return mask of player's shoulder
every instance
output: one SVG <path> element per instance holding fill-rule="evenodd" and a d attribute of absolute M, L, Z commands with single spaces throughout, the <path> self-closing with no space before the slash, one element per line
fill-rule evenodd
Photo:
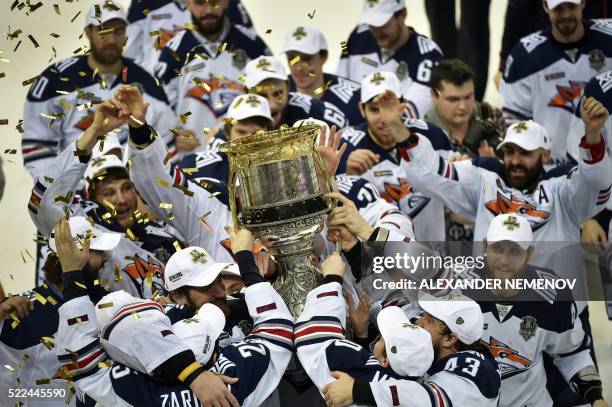
<path fill-rule="evenodd" d="M 448 151 L 453 150 L 450 140 L 442 128 L 435 124 L 421 119 L 415 119 L 406 117 L 404 121 L 405 125 L 411 131 L 422 135 L 428 138 L 435 150 L 444 150 Z"/>
<path fill-rule="evenodd" d="M 260 40 L 260 38 L 254 30 L 245 26 L 241 24 L 233 24 L 228 34 L 228 37 L 231 36 L 236 38 L 253 42 Z"/>
<path fill-rule="evenodd" d="M 355 126 L 348 127 L 344 129 L 341 138 L 349 143 L 349 148 L 356 148 L 364 146 L 367 142 L 368 139 L 367 134 L 367 123 L 362 123 L 362 124 Z"/>
<path fill-rule="evenodd" d="M 350 55 L 359 55 L 373 53 L 378 52 L 379 48 L 375 40 L 375 39 L 369 31 L 368 26 L 363 24 L 360 24 L 351 32 L 347 41 L 347 50 Z"/>
<path fill-rule="evenodd" d="M 95 82 L 91 75 L 87 74 L 91 71 L 87 64 L 87 56 L 82 55 L 62 59 L 47 67 L 39 76 L 30 88 L 26 99 L 33 101 L 42 101 L 51 99 L 55 97 L 60 97 L 61 95 L 57 93 L 57 90 L 63 90 L 70 91 L 78 87 L 83 88 L 91 85 Z"/>
<path fill-rule="evenodd" d="M 604 104 L 609 110 L 612 108 L 612 70 L 608 70 L 591 78 L 585 87 L 584 92 L 584 96 L 589 97 L 593 97 Z"/>
<path fill-rule="evenodd" d="M 298 119 L 309 117 L 301 117 L 303 115 L 307 115 L 314 109 L 323 111 L 323 107 L 321 102 L 305 94 L 297 92 L 289 92 L 288 105 L 293 115 L 296 115 L 296 111 L 298 111 L 300 117 L 294 121 L 300 120 Z"/>
<path fill-rule="evenodd" d="M 419 64 L 421 60 L 426 59 L 440 60 L 443 56 L 442 50 L 435 41 L 424 35 L 419 33 L 412 28 L 410 28 L 411 32 L 411 36 L 405 45 L 398 50 L 397 55 L 398 59 L 410 58 L 410 65 Z"/>
<path fill-rule="evenodd" d="M 362 369 L 367 366 L 380 367 L 380 363 L 374 358 L 370 352 L 365 349 L 360 345 L 345 339 L 339 339 L 330 343 L 326 349 L 326 356 L 330 370 L 335 370 L 348 371 Z"/>
<path fill-rule="evenodd" d="M 589 43 L 589 45 L 602 47 L 608 50 L 612 49 L 612 19 L 595 19 L 591 20 L 587 20 L 585 23 L 587 30 L 591 34 L 586 37 Z"/>
<path fill-rule="evenodd" d="M 507 59 L 504 74 L 504 80 L 507 82 L 513 82 L 529 76 L 549 66 L 563 57 L 564 51 L 559 49 L 552 40 L 549 29 L 538 31 L 521 38 L 513 47 Z"/>
<path fill-rule="evenodd" d="M 164 90 L 160 83 L 145 69 L 130 58 L 123 57 L 124 68 L 127 68 L 127 83 L 137 85 L 143 93 L 160 101 L 167 104 L 169 103 Z"/>
<path fill-rule="evenodd" d="M 128 9 L 128 22 L 131 23 L 148 18 L 151 12 L 155 11 L 169 4 L 174 3 L 172 0 L 132 0 Z"/>
<path fill-rule="evenodd" d="M 181 64 L 184 60 L 187 54 L 193 49 L 201 45 L 197 38 L 191 33 L 191 30 L 185 29 L 177 32 L 161 51 L 160 59 L 167 63 L 170 60 L 175 61 L 174 64 Z"/>
<path fill-rule="evenodd" d="M 486 355 L 480 352 L 468 351 L 457 352 L 436 361 L 428 373 L 430 373 L 430 380 L 435 383 L 435 374 L 442 372 L 457 376 L 474 384 L 482 395 L 490 400 L 498 397 L 501 384 L 501 378 L 497 362 L 489 355 Z"/>
<path fill-rule="evenodd" d="M 344 175 L 345 174 L 335 176 L 336 185 L 340 193 L 342 194 L 356 204 L 358 210 L 366 207 L 374 200 L 379 198 L 380 196 L 376 188 L 364 178 L 358 176 Z"/>

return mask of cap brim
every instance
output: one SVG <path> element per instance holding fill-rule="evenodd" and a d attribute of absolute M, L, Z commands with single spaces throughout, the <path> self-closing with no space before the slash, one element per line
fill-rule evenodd
<path fill-rule="evenodd" d="M 529 151 L 534 151 L 538 149 L 539 148 L 545 148 L 541 146 L 537 146 L 528 145 L 528 143 L 522 143 L 515 140 L 504 140 L 497 146 L 497 150 L 501 150 L 504 145 L 513 144 L 517 145 L 519 147 L 524 150 Z"/>
<path fill-rule="evenodd" d="M 492 244 L 497 243 L 503 241 L 508 241 L 516 244 L 525 250 L 529 248 L 532 244 L 531 242 L 525 241 L 516 241 L 512 239 L 509 239 L 507 235 L 503 234 L 490 234 L 486 236 L 487 242 L 488 244 Z"/>
<path fill-rule="evenodd" d="M 93 238 L 90 245 L 90 249 L 95 250 L 106 251 L 111 250 L 117 247 L 121 239 L 122 234 L 111 232 L 102 232 L 96 231 L 97 237 Z"/>
<path fill-rule="evenodd" d="M 284 75 L 271 72 L 260 71 L 253 79 L 247 77 L 246 81 L 246 85 L 249 90 L 257 86 L 262 82 L 268 79 L 288 80 L 286 75 Z"/>
<path fill-rule="evenodd" d="M 310 44 L 311 46 L 298 45 L 294 43 L 289 43 L 284 46 L 281 52 L 283 53 L 292 52 L 297 52 L 308 55 L 314 55 L 319 53 L 324 48 L 318 48 L 316 45 Z"/>
<path fill-rule="evenodd" d="M 221 273 L 224 268 L 232 263 L 215 263 L 207 268 L 206 272 L 200 273 L 194 278 L 190 280 L 185 280 L 182 285 L 184 286 L 187 285 L 197 287 L 206 287 L 212 284 L 217 278 Z"/>
<path fill-rule="evenodd" d="M 446 316 L 442 311 L 441 303 L 443 300 L 425 292 L 420 292 L 418 296 L 418 303 L 421 308 L 426 312 L 436 318 L 442 320 Z"/>
<path fill-rule="evenodd" d="M 361 23 L 376 27 L 380 27 L 386 24 L 391 18 L 394 14 L 393 12 L 385 13 L 364 12 L 361 18 Z"/>
<path fill-rule="evenodd" d="M 238 265 L 234 263 L 232 263 L 222 269 L 221 274 L 223 275 L 232 276 L 236 276 L 241 277 L 241 276 Z"/>

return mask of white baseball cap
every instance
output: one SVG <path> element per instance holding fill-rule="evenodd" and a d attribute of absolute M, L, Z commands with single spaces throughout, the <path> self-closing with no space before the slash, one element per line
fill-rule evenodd
<path fill-rule="evenodd" d="M 532 230 L 529 222 L 523 217 L 517 214 L 501 214 L 492 219 L 487 231 L 486 238 L 487 243 L 493 243 L 501 241 L 511 241 L 516 243 L 525 250 L 532 244 L 533 239 Z"/>
<path fill-rule="evenodd" d="M 380 311 L 377 317 L 377 325 L 385 344 L 385 349 L 391 368 L 398 374 L 402 376 L 418 377 L 423 375 L 430 367 L 434 358 L 434 353 L 431 336 L 425 329 L 411 323 L 402 309 L 396 306 L 389 306 Z"/>
<path fill-rule="evenodd" d="M 563 3 L 580 4 L 581 2 L 581 0 L 546 0 L 547 5 L 549 9 L 553 9 Z"/>
<path fill-rule="evenodd" d="M 380 72 L 375 72 L 365 77 L 361 83 L 361 102 L 364 104 L 376 96 L 383 93 L 387 90 L 390 90 L 394 92 L 398 98 L 402 97 L 399 80 L 394 73 L 386 71 L 382 71 Z"/>
<path fill-rule="evenodd" d="M 239 95 L 233 100 L 228 109 L 226 116 L 229 119 L 233 119 L 239 121 L 247 118 L 256 117 L 262 117 L 272 121 L 270 108 L 267 99 L 261 96 L 253 94 Z"/>
<path fill-rule="evenodd" d="M 436 297 L 430 294 L 420 291 L 418 299 L 419 306 L 426 312 L 436 318 L 444 322 L 455 335 L 464 343 L 468 345 L 473 343 L 480 339 L 482 335 L 484 323 L 483 315 L 480 306 L 473 300 L 463 295 L 459 295 L 453 294 L 442 297 Z"/>
<path fill-rule="evenodd" d="M 96 321 L 98 326 L 98 331 L 101 331 L 104 326 L 108 324 L 117 312 L 122 308 L 127 305 L 143 302 L 143 299 L 135 297 L 131 294 L 123 290 L 119 290 L 110 293 L 102 297 L 95 306 Z"/>
<path fill-rule="evenodd" d="M 92 159 L 102 156 L 107 155 L 112 155 L 114 154 L 109 154 L 111 150 L 120 149 L 123 156 L 123 148 L 115 132 L 110 132 L 105 135 L 104 140 L 97 141 L 92 150 Z"/>
<path fill-rule="evenodd" d="M 385 25 L 390 20 L 394 13 L 405 7 L 405 0 L 365 0 L 360 23 L 367 24 L 371 26 L 378 27 Z"/>
<path fill-rule="evenodd" d="M 223 275 L 232 276 L 236 276 L 241 277 L 240 271 L 239 270 L 239 266 L 235 263 L 231 263 L 222 269 L 221 274 Z"/>
<path fill-rule="evenodd" d="M 325 122 L 321 120 L 310 117 L 305 119 L 301 119 L 295 122 L 292 127 L 297 128 L 301 126 L 314 125 L 325 128 L 327 137 L 329 137 L 330 133 L 330 129 L 329 125 Z M 319 142 L 319 138 L 321 134 L 321 132 L 319 132 L 317 136 L 317 145 Z"/>
<path fill-rule="evenodd" d="M 280 60 L 277 58 L 269 56 L 261 56 L 248 62 L 245 68 L 245 78 L 246 76 L 245 84 L 248 89 L 250 89 L 256 86 L 263 81 L 267 79 L 272 79 L 287 80 L 287 74 Z"/>
<path fill-rule="evenodd" d="M 119 244 L 122 235 L 119 233 L 103 231 L 103 230 L 96 226 L 91 224 L 85 217 L 79 216 L 71 216 L 68 221 L 73 239 L 77 246 L 81 249 L 83 240 L 89 236 L 90 238 L 90 250 L 108 251 L 114 249 Z M 49 241 L 49 246 L 52 251 L 56 252 L 55 231 L 53 231 L 50 236 Z"/>
<path fill-rule="evenodd" d="M 103 171 L 112 168 L 120 168 L 124 170 L 128 174 L 126 167 L 123 163 L 117 156 L 111 154 L 109 155 L 104 155 L 94 158 L 90 160 L 87 168 L 84 175 L 86 180 L 89 182 L 93 181 L 93 179 L 104 174 Z"/>
<path fill-rule="evenodd" d="M 215 305 L 208 303 L 201 306 L 197 313 L 192 318 L 176 322 L 172 326 L 172 330 L 194 353 L 198 362 L 205 364 L 209 361 L 215 349 L 215 344 L 218 338 L 223 331 L 226 321 L 225 315 L 221 309 Z"/>
<path fill-rule="evenodd" d="M 118 19 L 123 21 L 128 24 L 127 14 L 122 6 L 118 3 L 108 0 L 96 0 L 88 10 L 85 19 L 85 27 L 92 25 L 97 26 L 114 19 Z"/>
<path fill-rule="evenodd" d="M 171 256 L 166 265 L 164 273 L 165 286 L 168 291 L 172 291 L 184 286 L 206 287 L 212 284 L 223 270 L 232 263 L 218 263 L 214 261 L 207 251 L 199 247 L 192 246 L 176 252 Z"/>
<path fill-rule="evenodd" d="M 523 121 L 512 124 L 507 130 L 503 141 L 498 145 L 497 150 L 501 149 L 503 145 L 510 143 L 515 144 L 521 148 L 528 151 L 533 151 L 539 148 L 550 149 L 550 138 L 546 129 L 538 123 L 531 120 Z"/>
<path fill-rule="evenodd" d="M 314 28 L 310 27 L 299 26 L 291 30 L 287 33 L 283 47 L 281 52 L 296 51 L 305 54 L 312 55 L 316 54 L 322 50 L 327 50 L 328 48 L 327 42 L 322 32 Z"/>

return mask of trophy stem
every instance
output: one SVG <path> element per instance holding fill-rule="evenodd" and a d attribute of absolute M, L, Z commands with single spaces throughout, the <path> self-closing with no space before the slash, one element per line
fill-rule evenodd
<path fill-rule="evenodd" d="M 277 260 L 280 267 L 279 274 L 274 284 L 274 287 L 285 302 L 290 311 L 295 318 L 299 317 L 303 311 L 307 295 L 310 291 L 318 286 L 323 280 L 319 270 L 312 265 L 308 256 Z"/>

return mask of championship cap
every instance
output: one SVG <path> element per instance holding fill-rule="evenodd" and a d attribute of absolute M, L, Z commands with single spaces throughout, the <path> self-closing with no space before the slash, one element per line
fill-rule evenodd
<path fill-rule="evenodd" d="M 91 159 L 85 172 L 85 179 L 89 182 L 93 181 L 93 179 L 99 176 L 104 176 L 104 170 L 112 168 L 119 168 L 124 170 L 128 174 L 127 170 L 125 166 L 121 160 L 117 156 L 110 154 L 112 155 L 104 155 Z"/>
<path fill-rule="evenodd" d="M 380 72 L 375 72 L 365 77 L 361 83 L 361 102 L 365 103 L 369 101 L 373 98 L 383 93 L 387 90 L 390 90 L 394 92 L 398 98 L 402 97 L 399 80 L 395 74 L 387 71 L 382 71 Z"/>
<path fill-rule="evenodd" d="M 115 155 L 109 152 L 118 148 L 123 156 L 123 147 L 120 142 L 115 132 L 110 132 L 105 135 L 104 140 L 97 141 L 92 150 L 92 159 L 102 156 L 107 155 Z"/>
<path fill-rule="evenodd" d="M 119 244 L 122 234 L 113 232 L 104 231 L 96 226 L 89 223 L 85 217 L 79 216 L 71 216 L 68 221 L 73 239 L 73 240 L 80 249 L 82 248 L 82 242 L 88 237 L 90 237 L 90 250 L 108 251 L 114 249 Z M 56 252 L 57 248 L 55 240 L 55 231 L 53 231 L 50 236 L 49 241 L 49 246 L 52 251 Z"/>
<path fill-rule="evenodd" d="M 287 74 L 280 60 L 277 58 L 269 56 L 261 56 L 248 62 L 245 68 L 245 75 L 246 79 L 245 84 L 248 89 L 250 89 L 256 86 L 263 81 L 267 79 L 272 79 L 287 80 Z"/>
<path fill-rule="evenodd" d="M 225 315 L 221 309 L 215 305 L 208 303 L 201 306 L 197 313 L 192 318 L 179 321 L 172 325 L 172 330 L 194 353 L 198 362 L 205 365 L 210 359 L 215 349 L 215 344 L 218 338 L 223 331 L 226 321 Z"/>
<path fill-rule="evenodd" d="M 365 0 L 360 23 L 376 27 L 379 27 L 385 25 L 395 13 L 405 7 L 405 0 Z"/>
<path fill-rule="evenodd" d="M 530 224 L 525 218 L 517 214 L 502 214 L 494 217 L 488 228 L 486 236 L 487 243 L 493 243 L 501 241 L 511 241 L 516 243 L 524 249 L 528 249 L 533 240 L 532 231 Z"/>
<path fill-rule="evenodd" d="M 104 326 L 109 323 L 115 314 L 122 308 L 127 305 L 139 303 L 143 301 L 143 299 L 134 297 L 133 295 L 123 290 L 114 291 L 102 297 L 96 305 L 95 309 L 96 319 L 98 326 L 98 330 L 101 331 Z"/>
<path fill-rule="evenodd" d="M 473 343 L 481 338 L 483 330 L 484 322 L 483 315 L 479 305 L 473 300 L 463 295 L 449 295 L 442 297 L 434 297 L 433 295 L 420 291 L 418 300 L 419 306 L 426 312 L 436 318 L 444 322 L 455 335 L 464 343 L 468 345 Z"/>
<path fill-rule="evenodd" d="M 199 247 L 192 246 L 176 252 L 171 256 L 166 265 L 164 276 L 165 286 L 168 291 L 172 291 L 184 286 L 205 287 L 211 285 L 225 268 L 231 265 L 231 263 L 218 263 L 214 261 L 207 251 Z"/>
<path fill-rule="evenodd" d="M 401 308 L 394 306 L 389 306 L 380 311 L 377 317 L 378 328 L 384 341 L 386 353 L 391 367 L 396 373 L 402 376 L 418 377 L 423 375 L 430 367 L 434 358 L 434 354 L 431 336 L 425 329 L 411 323 Z"/>
<path fill-rule="evenodd" d="M 305 119 L 301 119 L 295 122 L 292 127 L 297 128 L 301 127 L 299 126 L 315 125 L 320 127 L 324 127 L 326 130 L 326 136 L 329 137 L 330 133 L 330 128 L 328 124 L 321 120 L 313 118 L 314 117 L 310 117 Z M 317 143 L 319 142 L 319 138 L 321 134 L 321 132 L 319 132 L 317 136 Z"/>
<path fill-rule="evenodd" d="M 553 9 L 563 3 L 580 4 L 581 2 L 581 0 L 546 0 L 547 5 L 549 9 Z"/>
<path fill-rule="evenodd" d="M 270 108 L 267 99 L 261 96 L 253 94 L 239 95 L 231 103 L 226 115 L 227 118 L 239 121 L 247 118 L 256 117 L 262 117 L 270 121 L 272 121 Z"/>
<path fill-rule="evenodd" d="M 127 14 L 121 5 L 110 0 L 98 0 L 93 2 L 93 3 L 87 12 L 85 20 L 85 27 L 92 25 L 97 26 L 114 19 L 118 19 L 123 21 L 128 24 Z"/>
<path fill-rule="evenodd" d="M 296 51 L 305 54 L 312 55 L 316 54 L 322 50 L 327 50 L 328 48 L 327 42 L 321 31 L 311 27 L 298 26 L 287 33 L 283 47 L 281 52 Z"/>
<path fill-rule="evenodd" d="M 541 125 L 531 120 L 523 121 L 512 124 L 507 130 L 503 141 L 498 145 L 497 150 L 501 149 L 503 145 L 510 143 L 515 144 L 521 148 L 528 151 L 533 151 L 539 148 L 550 149 L 550 138 L 546 129 Z"/>

